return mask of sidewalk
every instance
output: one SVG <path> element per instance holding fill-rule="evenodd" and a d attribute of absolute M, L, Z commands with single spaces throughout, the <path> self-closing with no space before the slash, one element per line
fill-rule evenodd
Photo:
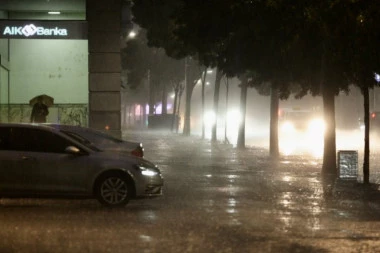
<path fill-rule="evenodd" d="M 372 183 L 366 185 L 362 183 L 355 180 L 347 180 L 337 179 L 334 186 L 333 195 L 335 198 L 357 200 L 370 201 L 377 202 L 380 206 L 380 185 Z"/>

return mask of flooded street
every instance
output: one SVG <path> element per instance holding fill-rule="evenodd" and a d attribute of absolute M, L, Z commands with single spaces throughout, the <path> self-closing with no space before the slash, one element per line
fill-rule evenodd
<path fill-rule="evenodd" d="M 101 206 L 94 200 L 64 200 L 0 199 L 0 252 L 347 252 L 380 252 L 380 198 L 378 192 L 351 182 L 338 182 L 334 187 L 328 183 L 324 184 L 320 176 L 321 160 L 304 156 L 289 156 L 276 162 L 269 161 L 267 149 L 251 147 L 243 151 L 224 145 L 211 145 L 209 141 L 204 141 L 197 137 L 187 137 L 165 133 L 127 132 L 124 137 L 142 141 L 145 148 L 145 157 L 159 166 L 165 178 L 164 196 L 158 198 L 132 201 L 123 209 L 108 209 Z"/>

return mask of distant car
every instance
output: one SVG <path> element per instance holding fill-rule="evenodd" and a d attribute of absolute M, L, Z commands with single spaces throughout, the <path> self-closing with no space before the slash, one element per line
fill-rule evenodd
<path fill-rule="evenodd" d="M 369 116 L 370 128 L 370 133 L 373 134 L 379 134 L 380 132 L 380 111 L 372 111 Z M 364 130 L 365 129 L 364 118 L 359 118 L 359 126 L 360 130 Z"/>
<path fill-rule="evenodd" d="M 324 133 L 325 125 L 323 119 L 319 114 L 314 111 L 310 110 L 302 110 L 296 109 L 298 110 L 293 109 L 293 110 L 280 110 L 279 121 L 280 133 L 287 136 L 292 135 L 300 136 L 302 134 L 311 136 L 323 134 Z"/>
<path fill-rule="evenodd" d="M 113 207 L 124 206 L 131 199 L 158 196 L 162 195 L 163 179 L 161 172 L 154 164 L 142 158 L 128 155 L 124 155 L 119 152 L 104 152 L 91 143 L 80 142 L 65 132 L 50 126 L 34 124 L 8 124 L 0 123 L 0 197 L 78 197 L 95 198 L 103 205 Z"/>
<path fill-rule="evenodd" d="M 78 135 L 82 137 L 89 141 L 102 150 L 115 151 L 124 151 L 128 152 L 133 155 L 139 157 L 144 157 L 144 151 L 142 143 L 129 141 L 125 141 L 114 137 L 109 134 L 90 128 L 78 126 L 69 125 L 53 124 L 46 124 L 60 130 L 74 137 Z"/>

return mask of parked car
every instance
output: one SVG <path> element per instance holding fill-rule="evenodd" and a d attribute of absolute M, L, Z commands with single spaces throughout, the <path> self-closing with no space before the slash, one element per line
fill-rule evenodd
<path fill-rule="evenodd" d="M 8 124 L 0 123 L 0 197 L 78 197 L 95 198 L 103 205 L 113 207 L 124 206 L 131 199 L 147 197 L 153 197 L 162 195 L 163 179 L 161 172 L 154 164 L 144 159 L 135 156 L 125 155 L 120 152 L 105 152 L 92 143 L 80 142 L 65 132 L 50 126 L 34 124 Z"/>
<path fill-rule="evenodd" d="M 142 143 L 130 141 L 126 141 L 118 139 L 111 135 L 91 128 L 70 125 L 52 124 L 46 124 L 60 130 L 72 136 L 79 135 L 83 137 L 89 141 L 102 150 L 107 150 L 124 151 L 128 152 L 133 155 L 139 157 L 144 157 L 144 151 Z"/>

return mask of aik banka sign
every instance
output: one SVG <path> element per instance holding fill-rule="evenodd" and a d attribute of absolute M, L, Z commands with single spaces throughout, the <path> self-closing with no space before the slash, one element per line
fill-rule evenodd
<path fill-rule="evenodd" d="M 0 22 L 0 38 L 17 39 L 83 39 L 87 39 L 87 22 L 81 21 L 17 21 L 13 21 L 5 20 Z"/>

